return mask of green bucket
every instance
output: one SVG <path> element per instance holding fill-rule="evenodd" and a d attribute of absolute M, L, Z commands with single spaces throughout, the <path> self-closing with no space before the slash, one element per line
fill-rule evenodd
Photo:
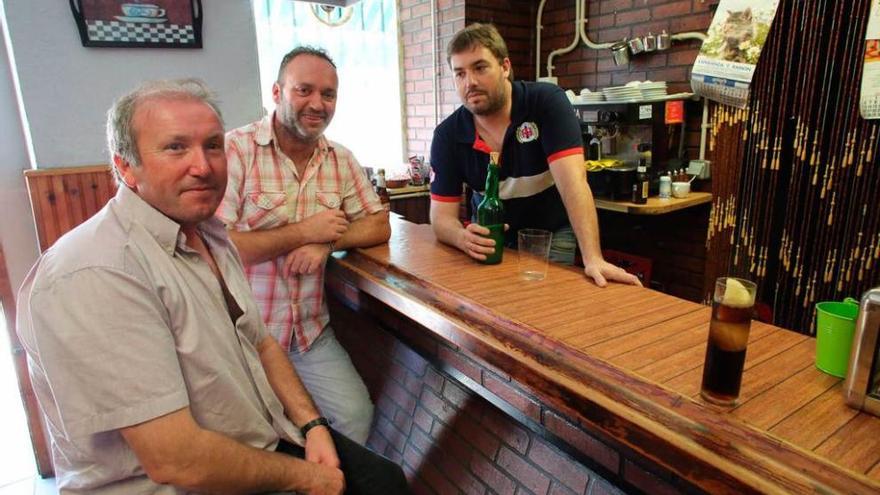
<path fill-rule="evenodd" d="M 842 302 L 821 302 L 816 305 L 817 314 L 816 327 L 816 368 L 830 375 L 841 378 L 845 378 L 848 368 L 856 320 L 859 312 L 858 302 L 852 298 L 847 298 Z"/>

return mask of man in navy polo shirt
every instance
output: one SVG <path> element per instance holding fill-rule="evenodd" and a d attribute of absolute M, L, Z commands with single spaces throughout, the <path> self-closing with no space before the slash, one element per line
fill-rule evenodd
<path fill-rule="evenodd" d="M 464 227 L 458 218 L 463 183 L 467 183 L 477 194 L 485 188 L 489 151 L 500 151 L 501 178 L 499 193 L 504 205 L 506 222 L 510 227 L 506 236 L 508 244 L 515 245 L 516 232 L 522 228 L 538 228 L 557 232 L 561 229 L 572 229 L 583 254 L 586 275 L 603 287 L 608 279 L 640 286 L 638 278 L 603 260 L 598 238 L 598 225 L 593 198 L 586 181 L 581 133 L 577 118 L 563 91 L 553 84 L 512 81 L 512 69 L 506 45 L 494 26 L 474 23 L 457 32 L 447 47 L 447 58 L 454 75 L 455 86 L 463 104 L 436 128 L 432 144 L 431 161 L 435 176 L 431 186 L 431 220 L 434 231 L 440 241 L 460 249 L 473 258 L 480 260 L 493 251 L 494 241 L 483 236 L 490 231 L 474 222 Z"/>

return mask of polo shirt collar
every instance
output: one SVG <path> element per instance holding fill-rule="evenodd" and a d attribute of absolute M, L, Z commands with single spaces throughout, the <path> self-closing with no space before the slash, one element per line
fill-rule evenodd
<path fill-rule="evenodd" d="M 511 97 L 512 101 L 511 110 L 511 125 L 515 128 L 519 126 L 524 120 L 527 114 L 526 101 L 525 86 L 522 81 L 513 81 L 511 84 Z M 475 126 L 473 114 L 467 108 L 462 105 L 455 138 L 458 143 L 474 144 L 476 139 L 477 133 Z"/>
<path fill-rule="evenodd" d="M 141 225 L 169 255 L 173 255 L 179 245 L 184 246 L 184 237 L 182 233 L 180 224 L 169 218 L 149 204 L 126 186 L 122 185 L 118 188 L 115 198 L 123 215 L 121 217 L 126 224 L 126 229 L 130 230 L 133 225 Z M 214 238 L 221 239 L 225 230 L 223 223 L 214 216 L 196 226 L 199 230 Z"/>

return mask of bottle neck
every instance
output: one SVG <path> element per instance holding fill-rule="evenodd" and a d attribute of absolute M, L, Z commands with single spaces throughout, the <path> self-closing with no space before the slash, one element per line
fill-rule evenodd
<path fill-rule="evenodd" d="M 488 173 L 486 181 L 484 196 L 491 198 L 498 198 L 499 178 L 499 166 L 490 162 L 488 166 Z"/>

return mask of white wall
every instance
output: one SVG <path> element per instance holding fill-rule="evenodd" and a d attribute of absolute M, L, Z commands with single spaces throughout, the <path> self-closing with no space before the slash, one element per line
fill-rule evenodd
<path fill-rule="evenodd" d="M 5 255 L 13 290 L 17 290 L 28 269 L 37 258 L 38 249 L 32 215 L 22 173 L 28 166 L 28 159 L 24 142 L 24 133 L 19 116 L 9 63 L 8 54 L 5 44 L 0 44 L 0 104 L 0 241 Z"/>
<path fill-rule="evenodd" d="M 133 48 L 84 48 L 67 0 L 2 0 L 14 64 L 13 70 L 18 76 L 25 116 L 21 116 L 16 104 L 8 55 L 4 49 L 0 77 L 0 213 L 0 235 L 13 283 L 18 284 L 36 257 L 33 225 L 21 172 L 26 167 L 45 168 L 107 163 L 103 130 L 106 111 L 116 97 L 147 79 L 197 77 L 203 79 L 218 94 L 227 128 L 238 127 L 262 115 L 256 39 L 250 0 L 203 0 L 203 49 Z M 34 163 L 29 162 L 24 140 L 25 129 L 32 137 Z"/>
<path fill-rule="evenodd" d="M 203 49 L 135 48 L 86 48 L 82 46 L 68 2 L 63 0 L 5 0 L 5 10 L 27 118 L 32 136 L 35 160 L 38 168 L 106 163 L 103 130 L 105 112 L 115 98 L 145 79 L 196 77 L 203 79 L 220 97 L 222 110 L 228 126 L 240 126 L 261 116 L 258 62 L 252 10 L 250 0 L 203 0 Z M 172 0 L 156 0 L 158 4 Z"/>

